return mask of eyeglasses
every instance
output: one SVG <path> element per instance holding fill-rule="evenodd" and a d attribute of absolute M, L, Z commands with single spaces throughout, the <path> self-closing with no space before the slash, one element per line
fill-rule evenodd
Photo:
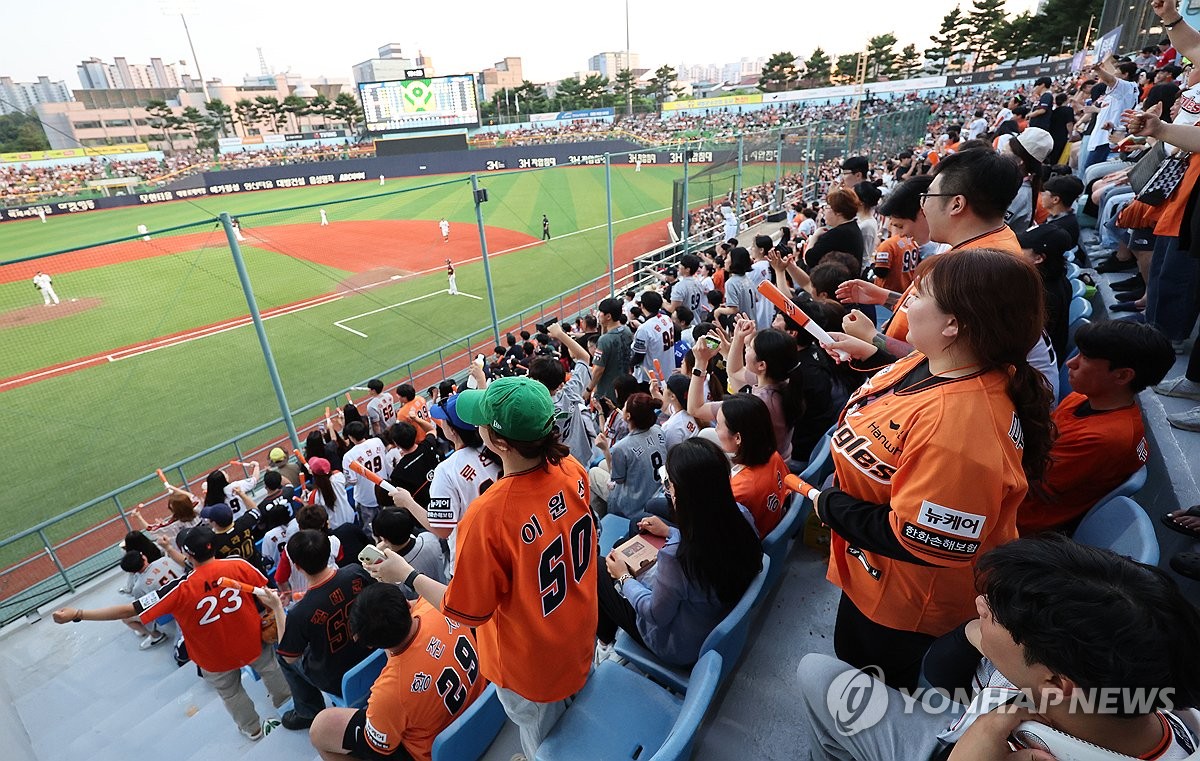
<path fill-rule="evenodd" d="M 926 192 L 919 195 L 919 203 L 922 207 L 928 198 L 933 197 L 951 197 L 961 195 L 958 193 L 942 193 Z"/>

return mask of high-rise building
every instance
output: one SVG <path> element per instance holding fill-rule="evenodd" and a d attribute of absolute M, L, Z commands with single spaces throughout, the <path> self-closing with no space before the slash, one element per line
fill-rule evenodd
<path fill-rule="evenodd" d="M 47 76 L 39 76 L 37 82 L 15 82 L 9 77 L 0 77 L 0 115 L 18 112 L 29 113 L 35 104 L 72 101 L 72 96 L 64 81 L 51 82 Z"/>
<path fill-rule="evenodd" d="M 83 61 L 76 68 L 83 89 L 125 89 L 178 88 L 181 83 L 174 64 L 164 64 L 161 58 L 150 58 L 150 65 L 138 64 L 130 64 L 125 57 L 115 57 L 113 63 L 109 64 L 94 57 Z"/>
<path fill-rule="evenodd" d="M 478 84 L 480 101 L 490 100 L 494 94 L 502 90 L 515 88 L 521 86 L 523 79 L 522 61 L 520 57 L 506 57 L 492 67 L 479 72 Z"/>
<path fill-rule="evenodd" d="M 389 43 L 378 48 L 378 58 L 369 59 L 352 67 L 354 83 L 406 79 L 408 74 L 420 68 L 426 76 L 434 76 L 433 60 L 419 52 L 415 58 L 406 57 L 398 43 Z"/>
<path fill-rule="evenodd" d="M 637 69 L 639 65 L 639 58 L 637 53 L 630 52 L 627 60 L 625 51 L 603 52 L 595 55 L 588 59 L 588 70 L 595 71 L 606 77 L 610 80 L 614 80 L 619 72 L 624 69 Z"/>

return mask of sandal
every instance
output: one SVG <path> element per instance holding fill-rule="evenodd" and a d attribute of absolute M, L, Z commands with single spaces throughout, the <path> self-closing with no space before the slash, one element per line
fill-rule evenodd
<path fill-rule="evenodd" d="M 1194 529 L 1183 526 L 1176 522 L 1175 517 L 1169 513 L 1161 516 L 1160 519 L 1164 526 L 1176 532 L 1200 541 L 1200 529 Z M 1200 505 L 1194 505 L 1181 513 L 1178 517 L 1195 517 L 1200 518 Z"/>
<path fill-rule="evenodd" d="M 1200 553 L 1184 552 L 1186 553 L 1180 553 L 1171 558 L 1169 564 L 1172 570 L 1181 575 L 1194 580 L 1200 580 Z"/>

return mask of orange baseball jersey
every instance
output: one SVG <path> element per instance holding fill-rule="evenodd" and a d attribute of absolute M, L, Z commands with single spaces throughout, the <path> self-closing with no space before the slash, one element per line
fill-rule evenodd
<path fill-rule="evenodd" d="M 398 421 L 404 422 L 408 422 L 410 418 L 409 413 L 415 410 L 417 418 L 428 423 L 430 419 L 428 409 L 427 400 L 422 396 L 418 394 L 412 401 L 408 402 L 401 406 L 396 416 Z"/>
<path fill-rule="evenodd" d="M 995 230 L 965 241 L 955 246 L 941 256 L 949 255 L 958 250 L 978 248 L 987 248 L 1007 251 L 1018 256 L 1022 255 L 1022 250 L 1015 234 L 1007 225 L 1003 225 Z M 905 290 L 893 317 L 884 330 L 885 335 L 903 341 L 907 341 L 908 327 L 907 313 L 914 286 L 910 284 Z"/>
<path fill-rule="evenodd" d="M 597 590 L 596 533 L 589 505 L 588 473 L 571 457 L 558 464 L 503 477 L 474 501 L 459 525 L 457 568 L 443 599 L 444 614 L 476 628 L 482 673 L 491 681 L 535 702 L 551 702 L 567 698 L 583 687 L 591 667 L 598 614 Z"/>
<path fill-rule="evenodd" d="M 926 357 L 916 352 L 874 374 L 851 398 L 831 439 L 837 486 L 854 499 L 890 506 L 889 527 L 899 546 L 930 566 L 897 560 L 857 548 L 835 532 L 832 536 L 828 579 L 843 589 L 862 613 L 883 626 L 939 636 L 976 615 L 973 569 L 977 557 L 1017 536 L 1015 518 L 1027 486 L 1022 466 L 1023 432 L 1006 389 L 1008 376 L 999 370 L 950 380 L 931 376 L 900 391 L 894 387 L 912 371 L 922 369 Z"/>
<path fill-rule="evenodd" d="M 1023 536 L 1047 530 L 1070 528 L 1100 499 L 1127 479 L 1148 461 L 1150 451 L 1140 410 L 1136 405 L 1108 411 L 1092 411 L 1086 404 L 1088 397 L 1072 392 L 1057 407 L 1052 416 L 1057 429 L 1057 436 L 1052 447 L 1050 463 L 1042 480 L 1031 487 L 1017 514 L 1018 531 Z"/>
<path fill-rule="evenodd" d="M 227 559 L 213 559 L 200 564 L 192 573 L 179 582 L 149 593 L 135 601 L 134 605 L 142 623 L 147 624 L 164 615 L 173 615 L 186 639 L 189 657 L 202 669 L 209 672 L 226 672 L 250 664 L 259 657 L 263 646 L 261 621 L 253 596 L 235 588 L 217 586 L 216 579 L 226 577 L 257 587 L 265 586 L 268 580 L 258 569 L 241 558 L 232 557 Z"/>
<path fill-rule="evenodd" d="M 784 485 L 783 479 L 790 471 L 778 452 L 774 452 L 768 462 L 759 466 L 741 468 L 731 479 L 733 493 L 736 501 L 747 508 L 753 517 L 755 526 L 760 538 L 765 537 L 776 527 L 783 517 L 783 506 L 789 491 Z"/>
<path fill-rule="evenodd" d="M 367 745 L 381 755 L 393 755 L 402 746 L 415 760 L 426 761 L 430 760 L 433 741 L 485 689 L 487 682 L 481 673 L 475 638 L 469 628 L 444 616 L 427 602 L 419 599 L 412 609 L 414 625 L 419 627 L 413 641 L 402 652 L 391 655 L 372 687 L 367 707 L 364 735 Z"/>
<path fill-rule="evenodd" d="M 876 284 L 893 291 L 900 292 L 906 291 L 913 281 L 913 273 L 920 261 L 920 248 L 912 238 L 907 236 L 891 236 L 880 243 L 875 253 L 874 264 L 876 268 L 888 270 L 886 277 L 876 279 Z"/>

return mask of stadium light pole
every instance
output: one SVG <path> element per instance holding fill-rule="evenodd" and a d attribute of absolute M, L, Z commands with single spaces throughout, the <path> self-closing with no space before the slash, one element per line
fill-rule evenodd
<path fill-rule="evenodd" d="M 500 345 L 500 335 L 498 325 L 498 318 L 491 275 L 482 209 L 482 204 L 487 196 L 486 190 L 480 191 L 477 174 L 472 174 L 470 178 L 475 209 L 487 292 L 495 344 Z"/>
<path fill-rule="evenodd" d="M 630 76 L 626 86 L 626 98 L 627 116 L 632 116 L 633 112 L 632 95 L 632 70 L 630 54 L 630 34 L 629 11 L 629 1 L 625 0 L 625 27 L 626 35 L 625 58 L 625 67 L 629 72 Z"/>
<path fill-rule="evenodd" d="M 293 448 L 298 449 L 302 446 L 296 430 L 269 342 L 265 330 L 242 254 L 231 223 L 231 218 L 227 212 L 220 212 L 219 219 L 225 232 L 238 276 L 250 313 L 280 410 Z"/>
<path fill-rule="evenodd" d="M 683 206 L 682 223 L 683 255 L 687 255 L 689 251 L 690 218 L 688 176 L 689 174 L 689 158 L 690 150 L 688 143 L 684 143 L 682 160 L 683 162 Z"/>
<path fill-rule="evenodd" d="M 193 61 L 196 67 L 198 77 L 201 85 L 201 90 L 206 103 L 209 99 L 206 82 L 203 76 L 190 33 L 185 14 L 187 10 L 196 10 L 193 0 L 161 0 L 160 9 L 162 13 L 169 15 L 178 14 L 182 22 Z"/>

